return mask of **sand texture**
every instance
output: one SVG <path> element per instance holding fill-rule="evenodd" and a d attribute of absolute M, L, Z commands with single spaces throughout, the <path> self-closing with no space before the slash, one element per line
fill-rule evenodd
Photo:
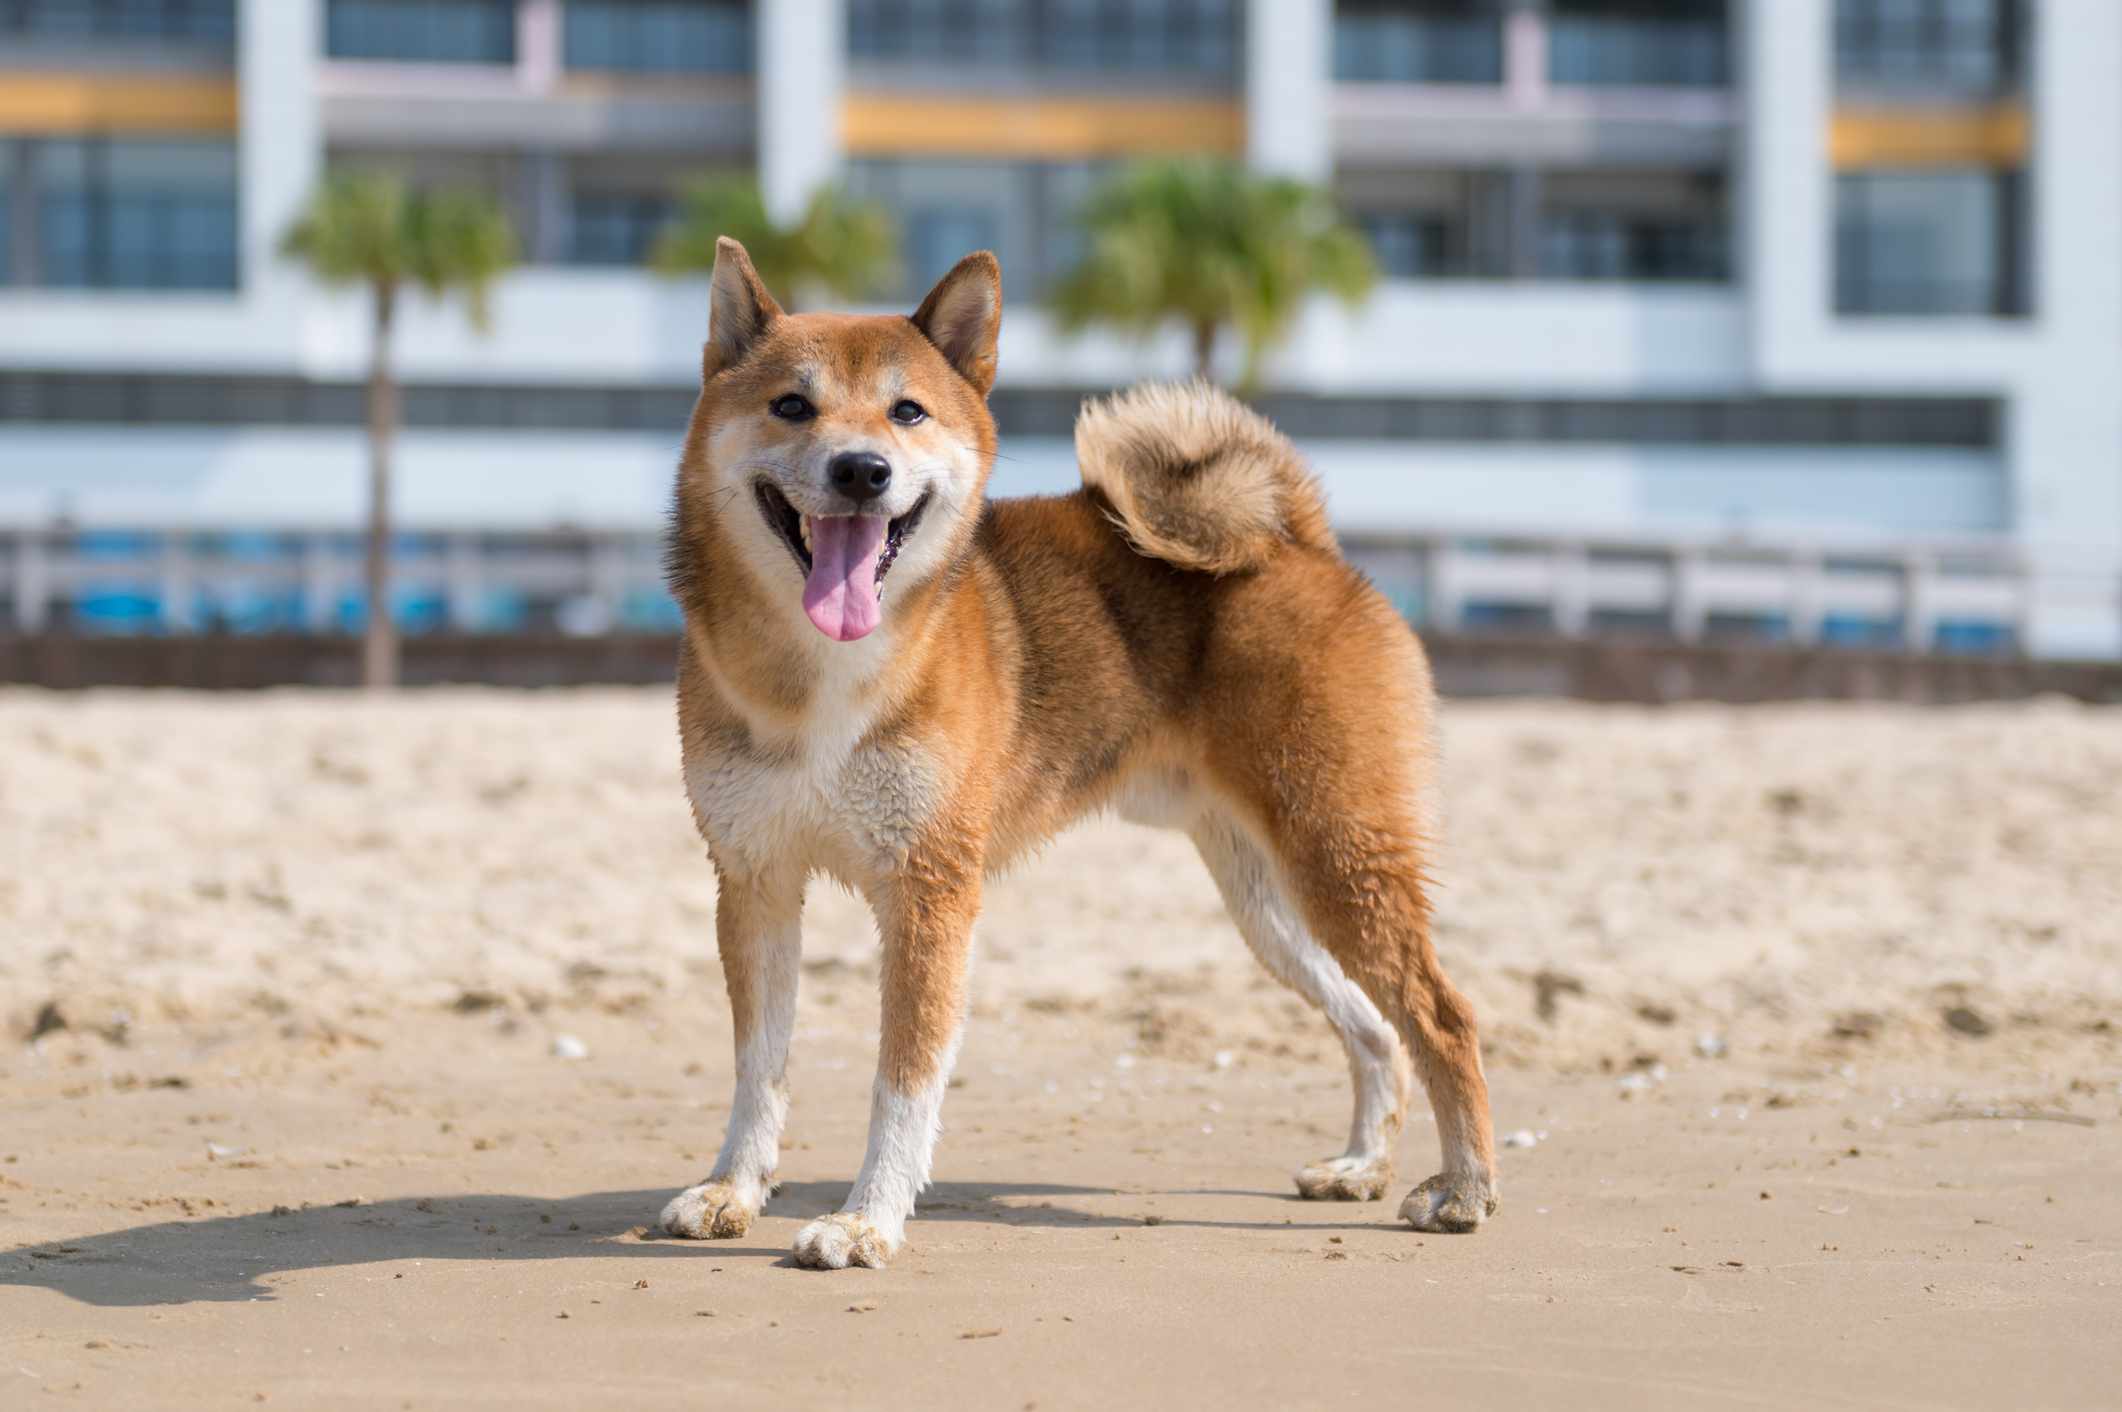
<path fill-rule="evenodd" d="M 1093 821 L 988 891 L 972 1014 L 932 1189 L 890 1270 L 816 1274 L 783 1259 L 802 1221 L 836 1205 L 860 1158 L 876 1029 L 874 934 L 859 903 L 821 882 L 811 892 L 782 1194 L 743 1239 L 711 1245 L 650 1239 L 644 1227 L 711 1159 L 729 1103 L 729 1022 L 712 938 L 714 884 L 684 807 L 665 692 L 463 693 L 0 696 L 0 1406 L 1033 1406 L 2114 1406 L 2122 1365 L 2122 712 L 2051 703 L 1942 711 L 1883 707 L 1633 710 L 1536 703 L 1447 705 L 1439 950 L 1481 1016 L 1503 1155 L 1503 1210 L 1479 1236 L 1420 1237 L 1392 1220 L 1400 1193 L 1434 1168 L 1434 1128 L 1417 1112 L 1388 1202 L 1300 1203 L 1287 1173 L 1339 1147 L 1349 1095 L 1331 1031 L 1248 958 L 1185 839 Z"/>

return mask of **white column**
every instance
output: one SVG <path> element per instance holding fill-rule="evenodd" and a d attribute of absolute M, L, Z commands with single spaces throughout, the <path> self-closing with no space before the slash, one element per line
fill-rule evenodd
<path fill-rule="evenodd" d="M 450 536 L 445 553 L 445 593 L 448 625 L 453 631 L 468 632 L 477 628 L 481 604 L 482 564 L 478 537 L 470 533 L 458 533 Z"/>
<path fill-rule="evenodd" d="M 1556 544 L 1551 565 L 1551 612 L 1555 630 L 1564 636 L 1582 636 L 1589 630 L 1591 618 L 1590 557 L 1586 545 L 1574 542 Z"/>
<path fill-rule="evenodd" d="M 315 79 L 322 46 L 322 0 L 240 0 L 238 61 L 240 117 L 239 165 L 243 295 L 251 303 L 288 303 L 290 316 L 275 325 L 290 342 L 299 334 L 291 307 L 301 290 L 301 275 L 277 253 L 284 234 L 307 202 L 321 172 L 323 150 Z"/>
<path fill-rule="evenodd" d="M 1805 550 L 1793 556 L 1788 569 L 1792 577 L 1788 614 L 1791 640 L 1796 645 L 1810 647 L 1819 644 L 1824 619 L 1825 583 L 1825 560 L 1819 551 Z"/>
<path fill-rule="evenodd" d="M 1506 16 L 1504 23 L 1504 86 L 1512 107 L 1535 111 L 1546 104 L 1549 86 L 1549 35 L 1546 12 L 1531 0 L 1517 0 Z"/>
<path fill-rule="evenodd" d="M 1458 577 L 1455 571 L 1458 552 L 1455 541 L 1448 536 L 1429 542 L 1426 548 L 1426 567 L 1422 624 L 1423 628 L 1441 631 L 1457 631 L 1461 626 L 1463 600 Z"/>
<path fill-rule="evenodd" d="M 846 32 L 844 0 L 774 0 L 753 6 L 757 43 L 756 73 L 759 181 L 768 210 L 779 221 L 798 216 L 814 191 L 837 176 L 843 153 L 840 125 L 845 66 Z"/>
<path fill-rule="evenodd" d="M 52 583 L 45 536 L 40 530 L 24 530 L 17 535 L 13 567 L 13 604 L 17 628 L 27 635 L 40 631 L 48 620 Z"/>
<path fill-rule="evenodd" d="M 561 5 L 559 0 L 519 0 L 516 21 L 517 55 L 516 75 L 519 85 L 529 91 L 544 93 L 557 88 L 564 64 Z"/>
<path fill-rule="evenodd" d="M 195 598 L 196 576 L 189 534 L 180 529 L 165 534 L 160 566 L 161 614 L 164 626 L 173 631 L 189 633 L 198 626 Z"/>
<path fill-rule="evenodd" d="M 2122 53 L 2122 7 L 2111 0 L 2043 0 L 2034 17 L 2032 163 L 2033 320 L 2041 345 L 2013 397 L 2006 437 L 2020 535 L 2032 566 L 2032 650 L 2041 655 L 2116 655 L 2122 652 L 2122 384 L 2122 182 L 2115 149 L 2122 132 L 2122 87 L 2115 82 L 2115 56 Z"/>
<path fill-rule="evenodd" d="M 1326 183 L 1332 176 L 1332 52 L 1333 0 L 1247 0 L 1244 37 L 1247 117 L 1247 158 L 1256 169 Z"/>
<path fill-rule="evenodd" d="M 1902 607 L 1903 647 L 1912 652 L 1922 653 L 1934 650 L 1938 619 L 1936 596 L 1937 569 L 1932 555 L 1921 550 L 1905 554 L 1902 561 Z"/>
<path fill-rule="evenodd" d="M 340 577 L 329 535 L 318 533 L 305 536 L 301 552 L 301 573 L 305 625 L 312 632 L 327 632 L 335 625 Z"/>
<path fill-rule="evenodd" d="M 1833 214 L 1828 125 L 1833 98 L 1831 0 L 1747 0 L 1733 19 L 1744 21 L 1735 31 L 1744 117 L 1744 143 L 1736 208 L 1753 346 L 1758 373 L 1771 382 L 1811 371 L 1805 365 L 1827 331 L 1830 303 Z"/>
<path fill-rule="evenodd" d="M 1684 642 L 1698 642 L 1705 636 L 1709 612 L 1704 590 L 1705 564 L 1701 551 L 1683 546 L 1674 550 L 1669 563 L 1671 627 L 1675 637 Z"/>

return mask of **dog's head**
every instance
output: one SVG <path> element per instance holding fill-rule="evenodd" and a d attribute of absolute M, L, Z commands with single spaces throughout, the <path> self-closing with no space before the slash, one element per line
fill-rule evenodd
<path fill-rule="evenodd" d="M 770 597 L 784 593 L 825 637 L 846 643 L 866 636 L 882 623 L 885 587 L 901 597 L 951 564 L 972 538 L 993 456 L 996 435 L 985 401 L 994 379 L 1001 304 L 999 265 L 986 251 L 968 256 L 940 281 L 911 317 L 784 313 L 764 286 L 741 245 L 725 237 L 718 245 L 702 391 L 680 495 L 710 505 L 730 544 Z"/>

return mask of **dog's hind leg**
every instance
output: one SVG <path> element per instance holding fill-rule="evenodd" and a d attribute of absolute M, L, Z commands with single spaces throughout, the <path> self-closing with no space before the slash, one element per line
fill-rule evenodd
<path fill-rule="evenodd" d="M 1366 790 L 1355 782 L 1391 781 L 1392 761 L 1378 759 L 1348 778 L 1286 778 L 1273 790 L 1274 850 L 1310 929 L 1404 1040 L 1432 1103 L 1442 1151 L 1443 1169 L 1414 1188 L 1400 1214 L 1420 1231 L 1472 1231 L 1497 1208 L 1497 1186 L 1490 1110 L 1472 1008 L 1445 976 L 1430 937 L 1430 910 L 1422 871 L 1423 834 L 1412 810 L 1390 799 L 1391 790 Z"/>
<path fill-rule="evenodd" d="M 1294 1177 L 1298 1191 L 1308 1199 L 1375 1200 L 1384 1196 L 1393 1178 L 1394 1152 L 1406 1111 L 1412 1077 L 1405 1048 L 1372 1001 L 1309 932 L 1269 858 L 1225 815 L 1210 813 L 1195 823 L 1190 832 L 1244 940 L 1270 973 L 1318 1007 L 1336 1030 L 1346 1051 L 1354 1087 L 1354 1110 L 1346 1151 L 1303 1167 Z"/>
<path fill-rule="evenodd" d="M 661 1212 L 660 1227 L 671 1235 L 695 1238 L 726 1238 L 744 1235 L 770 1194 L 787 1110 L 786 1068 L 798 987 L 803 875 L 793 871 L 745 878 L 721 871 L 717 913 L 717 937 L 731 1005 L 736 1053 L 735 1091 L 725 1140 L 710 1176 L 674 1197 Z"/>

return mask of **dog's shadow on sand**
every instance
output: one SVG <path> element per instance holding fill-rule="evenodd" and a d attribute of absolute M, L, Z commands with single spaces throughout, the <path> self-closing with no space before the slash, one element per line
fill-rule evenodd
<path fill-rule="evenodd" d="M 757 1238 L 704 1242 L 659 1237 L 650 1223 L 672 1193 L 666 1189 L 600 1192 L 554 1199 L 498 1194 L 410 1198 L 151 1224 L 69 1240 L 19 1246 L 0 1252 L 0 1285 L 50 1289 L 87 1304 L 116 1307 L 273 1299 L 270 1276 L 288 1271 L 411 1260 L 539 1260 L 596 1258 L 746 1260 L 790 1264 L 786 1245 L 762 1246 Z M 918 1222 L 979 1222 L 1008 1227 L 1140 1227 L 1141 1217 L 1096 1214 L 1055 1205 L 1050 1198 L 1114 1197 L 1108 1189 L 1041 1184 L 943 1183 L 930 1187 L 919 1203 Z M 768 1209 L 772 1216 L 806 1220 L 836 1209 L 848 1191 L 845 1183 L 792 1182 L 782 1184 Z"/>

